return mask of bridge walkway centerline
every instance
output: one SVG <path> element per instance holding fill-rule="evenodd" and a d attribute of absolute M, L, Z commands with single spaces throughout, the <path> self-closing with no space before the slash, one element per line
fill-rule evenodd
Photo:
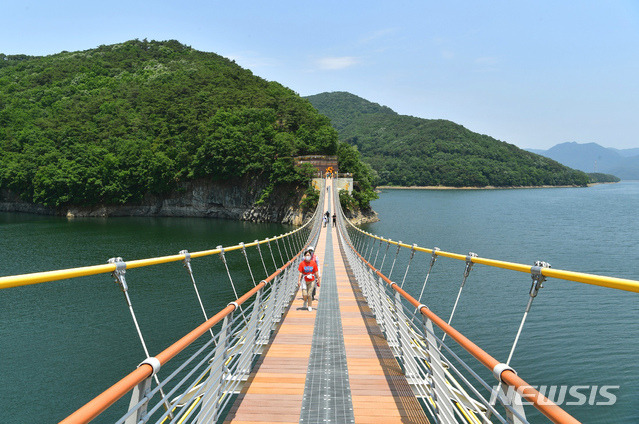
<path fill-rule="evenodd" d="M 315 250 L 319 256 L 322 281 L 318 297 L 311 312 L 303 308 L 303 301 L 299 290 L 264 352 L 258 360 L 245 385 L 223 422 L 237 424 L 280 423 L 386 423 L 429 423 L 424 412 L 408 383 L 346 263 L 336 228 L 329 223 L 320 232 Z M 330 313 L 339 310 L 339 328 L 331 331 L 341 331 L 342 349 L 345 355 L 346 371 L 338 366 L 339 356 L 329 358 L 321 352 L 312 352 L 312 348 L 327 347 L 317 341 L 316 329 L 323 311 L 322 306 L 329 307 L 329 284 L 333 284 L 338 308 L 331 308 Z M 325 374 L 333 374 L 319 385 L 311 380 L 321 373 L 321 366 L 326 366 Z M 331 380 L 338 389 L 329 388 L 330 393 L 317 389 Z M 333 191 L 332 180 L 328 179 L 327 184 L 329 194 Z M 322 360 L 324 364 L 313 364 L 311 360 Z M 330 214 L 335 209 L 328 202 Z M 340 411 L 330 411 L 333 407 Z M 332 272 L 333 280 L 328 277 Z"/>

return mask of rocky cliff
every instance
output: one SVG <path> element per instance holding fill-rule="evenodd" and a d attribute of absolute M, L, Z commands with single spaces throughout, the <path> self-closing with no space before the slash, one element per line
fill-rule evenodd
<path fill-rule="evenodd" d="M 184 183 L 167 196 L 146 195 L 141 202 L 134 204 L 115 205 L 71 206 L 63 208 L 49 208 L 23 201 L 12 192 L 5 190 L 0 193 L 0 211 L 56 215 L 72 217 L 146 216 L 203 217 L 221 218 L 257 222 L 279 222 L 287 224 L 299 225 L 311 214 L 302 212 L 300 205 L 303 193 L 294 187 L 281 186 L 273 190 L 268 200 L 259 205 L 255 205 L 266 185 L 261 181 L 244 178 L 239 180 L 225 181 L 196 180 Z"/>

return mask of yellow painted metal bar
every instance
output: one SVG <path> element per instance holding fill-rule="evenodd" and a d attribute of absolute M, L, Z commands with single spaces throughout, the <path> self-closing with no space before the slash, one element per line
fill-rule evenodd
<path fill-rule="evenodd" d="M 542 268 L 541 273 L 542 275 L 563 280 L 633 292 L 639 293 L 639 281 L 577 272 L 548 268 Z M 470 259 L 474 263 L 531 274 L 532 266 L 516 263 L 478 257 L 474 257 Z M 402 247 L 431 254 L 433 253 L 433 249 L 424 248 L 394 241 L 369 233 L 357 227 L 349 221 L 346 220 L 354 229 L 374 239 L 378 240 Z M 436 256 L 446 257 L 458 260 L 466 261 L 466 255 L 459 254 L 438 250 Z"/>
<path fill-rule="evenodd" d="M 68 269 L 49 271 L 11 276 L 0 277 L 0 290 L 3 289 L 28 285 L 94 275 L 113 272 L 116 268 L 116 264 L 106 264 Z M 179 261 L 185 259 L 185 255 L 181 254 L 167 256 L 136 260 L 126 262 L 126 269 L 130 269 L 162 264 Z M 313 221 L 312 219 L 296 230 L 294 230 L 271 238 L 244 244 L 245 248 L 251 247 L 287 237 L 303 229 Z M 221 249 L 214 249 L 190 253 L 191 258 L 197 258 L 221 253 Z M 225 252 L 233 251 L 242 249 L 242 245 L 236 245 L 223 248 Z"/>

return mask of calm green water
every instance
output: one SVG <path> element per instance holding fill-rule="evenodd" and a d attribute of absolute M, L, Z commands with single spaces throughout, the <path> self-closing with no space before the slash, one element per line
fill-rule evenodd
<path fill-rule="evenodd" d="M 134 369 L 145 357 L 122 293 L 109 274 L 9 289 L 0 291 L 0 423 L 51 423 L 59 421 Z M 261 239 L 290 230 L 290 227 L 271 224 L 254 224 L 213 219 L 143 218 L 78 219 L 73 220 L 20 214 L 0 214 L 0 276 L 106 263 L 107 258 L 118 256 L 129 260 L 176 254 L 181 250 L 197 251 Z M 190 281 L 180 262 L 156 267 L 126 271 L 129 293 L 151 355 L 159 352 L 204 321 Z M 193 260 L 194 273 L 209 316 L 235 298 L 219 256 Z M 252 285 L 244 258 L 230 252 L 227 256 L 238 292 L 245 293 Z M 265 278 L 258 253 L 250 249 L 251 261 L 256 264 L 256 278 Z M 107 414 L 95 422 L 114 422 L 113 415 Z M 267 262 L 270 272 L 274 271 L 272 261 Z"/>
<path fill-rule="evenodd" d="M 366 226 L 368 231 L 402 241 L 464 254 L 471 250 L 483 257 L 530 264 L 542 259 L 557 268 L 639 280 L 639 182 L 623 182 L 618 184 L 575 189 L 469 190 L 434 191 L 418 190 L 385 190 L 373 205 L 382 221 Z M 549 279 L 535 300 L 511 364 L 530 385 L 620 385 L 618 390 L 610 390 L 618 397 L 614 406 L 564 405 L 565 409 L 584 423 L 638 423 L 639 416 L 639 294 Z M 470 275 L 452 324 L 497 359 L 505 362 L 529 297 L 530 277 L 517 272 L 496 270 L 476 264 Z M 448 319 L 462 278 L 463 262 L 439 258 L 421 300 L 442 317 Z M 415 296 L 419 295 L 430 255 L 415 256 L 405 284 Z M 394 280 L 401 280 L 404 268 L 394 272 Z M 543 417 L 533 415 L 532 422 L 546 422 Z M 403 251 L 399 261 L 406 260 L 408 253 Z M 581 393 L 590 394 L 589 389 L 581 389 Z M 600 396 L 595 402 L 607 400 Z"/>
<path fill-rule="evenodd" d="M 557 268 L 639 279 L 639 182 L 626 182 L 583 189 L 455 191 L 385 190 L 373 205 L 382 220 L 366 229 L 398 240 L 460 253 L 477 252 L 480 256 L 529 264 L 543 259 Z M 135 367 L 144 357 L 121 292 L 108 275 L 104 275 L 0 291 L 0 423 L 56 423 Z M 637 294 L 549 279 L 536 299 L 511 365 L 532 385 L 616 385 L 617 403 L 612 406 L 563 406 L 584 423 L 639 423 L 639 311 Z M 111 256 L 121 256 L 126 260 L 173 254 L 183 249 L 194 251 L 259 239 L 289 230 L 283 226 L 200 219 L 160 219 L 120 218 L 105 220 L 72 220 L 16 214 L 0 214 L 0 276 L 104 263 Z M 505 362 L 528 298 L 531 277 L 516 272 L 495 270 L 476 265 L 468 280 L 453 325 L 495 357 Z M 127 272 L 130 294 L 150 351 L 156 354 L 202 321 L 191 284 L 181 264 L 173 263 L 150 270 L 138 269 Z M 460 283 L 464 264 L 440 257 L 436 264 L 423 300 L 440 316 L 448 318 Z M 195 274 L 208 312 L 220 310 L 233 295 L 219 258 L 194 259 Z M 414 295 L 418 296 L 429 257 L 417 255 L 412 264 L 405 284 Z M 242 273 L 246 266 L 238 255 L 230 257 L 235 276 Z M 242 278 L 234 279 L 242 292 L 252 286 L 247 271 Z M 532 422 L 546 422 L 533 415 Z M 109 415 L 96 422 L 109 422 Z M 398 262 L 407 260 L 405 251 Z"/>

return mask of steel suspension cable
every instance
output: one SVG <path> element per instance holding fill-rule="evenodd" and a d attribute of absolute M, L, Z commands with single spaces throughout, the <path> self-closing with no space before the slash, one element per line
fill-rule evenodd
<path fill-rule="evenodd" d="M 256 245 L 260 257 L 265 273 L 265 274 L 268 278 L 268 272 L 261 250 L 260 244 L 258 242 Z M 258 240 L 255 240 L 256 243 Z"/>
<path fill-rule="evenodd" d="M 383 272 L 383 268 L 385 261 L 385 259 L 387 255 L 390 245 L 390 239 L 387 243 L 387 246 L 385 251 L 384 254 L 381 265 L 380 266 L 380 272 Z"/>
<path fill-rule="evenodd" d="M 128 287 L 125 276 L 126 270 L 126 264 L 121 257 L 109 258 L 108 263 L 116 264 L 116 270 L 111 273 L 115 281 L 120 287 L 125 297 L 126 302 L 134 323 L 137 333 L 147 359 L 151 358 L 132 305 L 132 303 L 128 294 Z M 163 390 L 160 389 L 161 396 L 164 400 L 164 404 L 167 411 L 171 410 Z M 156 372 L 153 377 L 157 385 L 162 385 Z"/>
<path fill-rule="evenodd" d="M 279 244 L 279 240 L 276 238 L 275 237 L 275 241 L 279 252 L 280 258 L 282 262 L 282 264 L 286 263 L 286 259 L 285 261 L 283 254 L 282 256 L 282 251 Z"/>
<path fill-rule="evenodd" d="M 292 236 L 286 237 L 289 244 L 290 251 L 291 251 L 290 255 L 288 259 L 292 258 L 295 252 L 295 250 L 292 244 L 292 240 L 291 242 Z"/>
<path fill-rule="evenodd" d="M 284 247 L 284 249 L 287 253 L 286 261 L 287 260 L 288 262 L 293 255 L 290 244 L 290 235 L 287 234 L 286 236 L 282 238 L 282 243 Z M 287 245 L 288 242 L 288 247 Z"/>
<path fill-rule="evenodd" d="M 382 242 L 381 238 L 379 239 L 378 248 L 375 257 L 374 261 L 373 262 L 373 267 L 375 267 L 376 263 L 381 247 Z"/>
<path fill-rule="evenodd" d="M 193 272 L 192 270 L 190 253 L 186 250 L 183 250 L 178 253 L 185 255 L 185 259 L 183 261 L 183 265 L 186 269 L 191 279 L 197 298 L 206 322 L 209 318 L 204 307 L 199 291 L 197 287 Z M 215 338 L 214 334 L 212 329 L 208 329 L 212 337 Z"/>
<path fill-rule="evenodd" d="M 529 295 L 530 296 L 523 316 L 514 341 L 505 365 L 509 365 L 513 355 L 527 317 L 534 299 L 537 295 L 539 290 L 543 288 L 543 284 L 546 279 L 546 277 L 541 274 L 541 268 L 550 268 L 551 265 L 542 261 L 537 261 L 531 270 L 532 283 Z"/>
<path fill-rule="evenodd" d="M 270 252 L 273 262 L 275 270 L 277 270 L 278 267 L 276 262 L 275 259 L 273 252 L 272 247 L 270 243 L 270 239 L 267 239 L 267 244 L 269 248 Z"/>
<path fill-rule="evenodd" d="M 365 260 L 370 263 L 370 259 L 372 255 L 372 252 L 374 244 L 374 238 L 373 240 L 372 238 L 368 240 L 367 246 L 366 253 L 368 256 L 369 257 Z"/>
<path fill-rule="evenodd" d="M 460 287 L 453 307 L 449 318 L 447 324 L 450 325 L 451 323 L 460 299 L 461 294 L 474 263 L 472 262 L 472 258 L 479 256 L 473 252 L 469 252 L 468 257 L 467 255 L 466 263 L 463 275 L 463 279 Z M 442 338 L 442 343 L 445 339 L 447 334 L 445 332 Z"/>
<path fill-rule="evenodd" d="M 402 243 L 401 240 L 398 242 L 396 254 L 393 261 L 389 274 L 388 278 L 390 279 L 392 278 L 392 274 L 401 246 Z"/>
<path fill-rule="evenodd" d="M 236 299 L 240 298 L 239 297 L 236 289 L 226 260 L 224 248 L 221 246 L 217 246 L 217 249 L 220 249 L 220 257 L 225 267 L 232 288 Z M 248 324 L 241 305 L 238 306 L 240 313 L 240 315 L 246 326 Z"/>
<path fill-rule="evenodd" d="M 411 248 L 411 255 L 404 274 L 401 284 L 400 283 L 400 288 L 403 288 L 403 286 L 405 282 L 406 277 L 413 259 L 415 255 L 415 249 L 416 245 L 414 243 Z"/>
<path fill-rule="evenodd" d="M 254 287 L 256 286 L 256 282 L 253 274 L 246 250 L 245 245 L 243 242 L 240 242 L 241 250 L 246 261 L 247 265 Z"/>
<path fill-rule="evenodd" d="M 431 255 L 431 259 L 428 271 L 423 284 L 418 300 L 421 302 L 422 301 L 422 297 L 428 280 L 433 267 L 437 259 L 437 253 L 440 249 L 436 247 L 434 247 Z"/>

